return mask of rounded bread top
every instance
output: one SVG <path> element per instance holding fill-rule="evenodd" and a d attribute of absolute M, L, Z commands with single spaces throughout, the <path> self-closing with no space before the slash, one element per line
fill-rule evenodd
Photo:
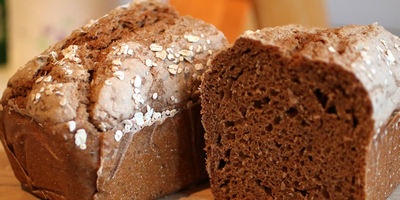
<path fill-rule="evenodd" d="M 81 28 L 76 30 L 68 37 L 52 46 L 21 68 L 10 80 L 0 103 L 20 113 L 31 117 L 39 123 L 68 123 L 81 120 L 90 121 L 99 131 L 106 131 L 122 124 L 129 124 L 127 131 L 137 131 L 142 127 L 153 123 L 166 117 L 172 116 L 178 111 L 198 102 L 198 89 L 201 75 L 205 69 L 210 56 L 227 44 L 224 35 L 211 25 L 199 20 L 189 17 L 181 17 L 167 5 L 154 1 L 139 1 L 119 7 L 101 18 L 93 21 Z"/>

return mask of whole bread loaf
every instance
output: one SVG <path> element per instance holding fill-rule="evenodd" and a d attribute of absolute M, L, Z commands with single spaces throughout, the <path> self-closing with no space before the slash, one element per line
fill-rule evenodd
<path fill-rule="evenodd" d="M 379 26 L 374 24 L 366 26 L 348 26 L 332 29 L 307 28 L 291 25 L 247 32 L 238 39 L 233 46 L 219 53 L 212 62 L 212 68 L 206 72 L 201 86 L 202 96 L 202 120 L 206 133 L 207 166 L 211 181 L 211 187 L 216 199 L 336 199 L 368 200 L 386 199 L 400 183 L 400 116 L 397 111 L 400 106 L 400 39 Z"/>
<path fill-rule="evenodd" d="M 227 44 L 225 37 L 214 26 L 190 17 L 181 17 L 169 6 L 157 1 L 134 1 L 133 3 L 117 8 L 101 18 L 75 31 L 69 36 L 51 47 L 25 65 L 11 78 L 0 102 L 0 137 L 16 176 L 24 189 L 43 199 L 153 199 L 206 179 L 203 131 L 200 120 L 199 84 L 201 75 L 206 68 L 210 56 Z"/>

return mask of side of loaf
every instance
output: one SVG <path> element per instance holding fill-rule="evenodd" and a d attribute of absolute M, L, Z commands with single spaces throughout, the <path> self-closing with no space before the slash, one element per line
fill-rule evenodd
<path fill-rule="evenodd" d="M 400 106 L 400 39 L 378 25 L 374 24 L 366 26 L 348 26 L 332 29 L 307 28 L 291 25 L 246 32 L 229 48 L 219 53 L 212 62 L 212 68 L 205 73 L 201 86 L 202 110 L 202 120 L 205 130 L 207 165 L 212 191 L 217 199 L 338 199 L 369 200 L 386 199 L 400 183 L 400 116 L 397 111 Z"/>
<path fill-rule="evenodd" d="M 11 78 L 0 102 L 0 138 L 15 174 L 24 189 L 43 199 L 154 199 L 206 179 L 203 131 L 200 120 L 199 90 L 200 78 L 212 55 L 227 44 L 225 36 L 213 26 L 191 17 L 183 17 L 167 5 L 155 0 L 133 2 L 115 9 L 106 15 L 73 32 L 70 36 L 50 47 L 40 55 L 30 61 Z"/>

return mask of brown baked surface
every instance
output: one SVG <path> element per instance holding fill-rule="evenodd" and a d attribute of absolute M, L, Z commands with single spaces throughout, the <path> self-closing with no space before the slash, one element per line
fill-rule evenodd
<path fill-rule="evenodd" d="M 216 28 L 199 20 L 188 17 L 181 17 L 170 7 L 157 1 L 136 1 L 133 3 L 117 8 L 106 15 L 73 32 L 70 36 L 51 47 L 25 65 L 11 78 L 0 102 L 0 138 L 15 174 L 24 189 L 43 199 L 154 199 L 206 179 L 203 149 L 204 145 L 203 132 L 200 122 L 199 92 L 198 88 L 201 76 L 211 55 L 226 45 L 226 39 Z"/>
<path fill-rule="evenodd" d="M 349 26 L 333 29 L 311 29 L 290 25 L 247 32 L 238 39 L 233 46 L 219 53 L 212 62 L 212 68 L 206 72 L 201 86 L 202 94 L 202 120 L 205 131 L 208 173 L 210 177 L 212 191 L 216 199 L 384 199 L 400 184 L 400 131 L 398 127 L 400 115 L 396 111 L 400 100 L 399 95 L 400 39 L 377 25 L 359 26 Z"/>

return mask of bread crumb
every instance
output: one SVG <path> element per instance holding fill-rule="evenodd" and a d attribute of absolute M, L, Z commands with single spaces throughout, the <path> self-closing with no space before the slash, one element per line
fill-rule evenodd
<path fill-rule="evenodd" d="M 52 51 L 48 54 L 50 55 L 50 59 L 51 57 L 53 61 L 56 61 L 58 57 L 58 56 L 57 52 L 53 51 Z"/>
<path fill-rule="evenodd" d="M 198 63 L 196 64 L 195 65 L 195 70 L 199 71 L 203 69 L 203 64 L 199 63 Z"/>
<path fill-rule="evenodd" d="M 176 75 L 178 70 L 178 68 L 179 66 L 175 64 L 172 64 L 168 66 L 168 70 L 170 73 L 171 74 Z"/>
<path fill-rule="evenodd" d="M 140 94 L 140 89 L 138 88 L 134 88 L 134 93 L 136 94 Z"/>
<path fill-rule="evenodd" d="M 78 145 L 81 150 L 85 150 L 87 148 L 86 144 L 87 138 L 87 134 L 85 130 L 86 129 L 78 129 L 74 136 L 75 140 L 75 143 L 77 147 Z"/>
<path fill-rule="evenodd" d="M 139 104 L 143 104 L 144 103 L 144 99 L 142 97 L 139 93 L 135 91 L 136 92 L 132 95 L 132 99 L 133 99 L 136 106 L 139 106 Z M 135 89 L 137 89 L 136 87 Z"/>
<path fill-rule="evenodd" d="M 193 57 L 194 55 L 194 53 L 192 51 L 188 50 L 180 50 L 178 53 L 183 56 L 188 57 Z"/>
<path fill-rule="evenodd" d="M 117 52 L 123 54 L 128 54 L 129 48 L 130 47 L 126 44 L 122 44 L 120 48 L 120 52 Z"/>
<path fill-rule="evenodd" d="M 126 133 L 131 131 L 133 126 L 133 124 L 131 120 L 125 120 L 122 122 L 124 126 L 123 132 Z"/>
<path fill-rule="evenodd" d="M 108 80 L 105 80 L 104 84 L 108 86 L 111 86 L 112 84 L 112 82 L 111 81 L 107 79 Z"/>
<path fill-rule="evenodd" d="M 195 43 L 199 41 L 200 39 L 200 37 L 193 35 L 184 35 L 184 37 L 187 41 L 191 43 Z"/>
<path fill-rule="evenodd" d="M 33 100 L 35 104 L 39 102 L 41 97 L 41 94 L 40 93 L 36 93 L 34 96 L 34 99 Z"/>
<path fill-rule="evenodd" d="M 72 75 L 73 74 L 73 70 L 69 69 L 65 69 L 65 75 Z"/>
<path fill-rule="evenodd" d="M 119 70 L 120 69 L 116 66 L 114 66 L 110 69 L 114 72 L 115 72 Z"/>
<path fill-rule="evenodd" d="M 135 120 L 137 125 L 142 126 L 144 125 L 144 121 L 143 117 L 144 117 L 142 112 L 138 112 L 134 114 L 134 118 Z"/>
<path fill-rule="evenodd" d="M 207 61 L 206 65 L 209 67 L 212 65 L 212 59 L 209 58 Z"/>
<path fill-rule="evenodd" d="M 177 73 L 179 74 L 182 73 L 183 69 L 182 67 L 178 67 Z"/>
<path fill-rule="evenodd" d="M 164 50 L 163 50 L 159 52 L 156 52 L 156 57 L 162 60 L 166 60 L 165 59 L 167 56 L 167 52 Z"/>
<path fill-rule="evenodd" d="M 123 136 L 124 135 L 122 131 L 121 130 L 117 130 L 115 133 L 114 138 L 117 142 L 119 142 Z"/>
<path fill-rule="evenodd" d="M 113 74 L 114 76 L 121 80 L 124 80 L 124 72 L 122 71 L 115 71 Z"/>
<path fill-rule="evenodd" d="M 151 120 L 152 116 L 154 112 L 154 109 L 152 108 L 148 105 L 147 106 L 147 111 L 144 116 L 144 120 L 146 124 L 149 124 Z"/>
<path fill-rule="evenodd" d="M 134 53 L 133 49 L 128 49 L 127 54 L 131 56 L 135 55 L 134 54 Z"/>
<path fill-rule="evenodd" d="M 174 116 L 177 112 L 177 110 L 175 109 L 171 109 L 173 110 L 167 110 L 162 112 L 162 116 L 170 117 Z"/>
<path fill-rule="evenodd" d="M 63 107 L 67 105 L 67 99 L 65 98 L 61 98 L 60 103 L 59 101 L 60 106 L 61 106 Z"/>
<path fill-rule="evenodd" d="M 153 43 L 152 43 L 149 48 L 150 48 L 150 50 L 155 52 L 159 52 L 163 50 L 163 47 L 160 45 Z"/>
<path fill-rule="evenodd" d="M 153 64 L 152 60 L 148 59 L 146 59 L 145 64 L 146 66 L 151 67 L 153 66 Z"/>
<path fill-rule="evenodd" d="M 50 75 L 46 77 L 43 79 L 43 81 L 48 83 L 52 81 L 52 76 Z"/>
<path fill-rule="evenodd" d="M 71 132 L 75 131 L 76 127 L 76 122 L 74 121 L 71 121 L 67 122 L 70 133 Z"/>
<path fill-rule="evenodd" d="M 42 75 L 41 77 L 37 78 L 35 82 L 36 83 L 40 83 L 44 78 Z"/>
<path fill-rule="evenodd" d="M 122 62 L 120 58 L 116 58 L 118 59 L 114 59 L 112 62 L 113 65 L 120 66 L 122 65 Z"/>
<path fill-rule="evenodd" d="M 208 50 L 207 46 L 205 45 L 203 45 L 203 49 L 204 51 Z"/>
<path fill-rule="evenodd" d="M 64 96 L 64 93 L 60 91 L 56 91 L 53 93 L 57 96 L 62 96 L 60 97 Z"/>
<path fill-rule="evenodd" d="M 174 55 L 170 53 L 167 55 L 167 59 L 171 61 L 175 59 Z"/>
<path fill-rule="evenodd" d="M 170 98 L 172 102 L 177 103 L 178 103 L 178 98 L 174 97 L 176 96 L 171 96 Z"/>
<path fill-rule="evenodd" d="M 152 121 L 154 122 L 160 120 L 162 116 L 163 115 L 159 112 L 154 112 L 152 117 Z"/>
<path fill-rule="evenodd" d="M 153 93 L 152 97 L 155 101 L 158 97 L 158 94 L 157 93 Z"/>
<path fill-rule="evenodd" d="M 200 44 L 198 47 L 197 45 L 196 53 L 201 53 L 203 50 L 202 46 Z"/>
<path fill-rule="evenodd" d="M 142 83 L 142 80 L 140 76 L 136 76 L 133 81 L 133 84 L 135 88 L 140 88 Z"/>
<path fill-rule="evenodd" d="M 80 62 L 81 64 L 81 59 L 77 57 L 77 53 L 78 47 L 77 45 L 71 45 L 69 46 L 65 49 L 62 50 L 62 52 L 64 56 L 64 58 L 75 62 L 79 64 Z"/>
<path fill-rule="evenodd" d="M 104 122 L 100 122 L 99 127 L 103 132 L 107 130 L 107 126 Z"/>

